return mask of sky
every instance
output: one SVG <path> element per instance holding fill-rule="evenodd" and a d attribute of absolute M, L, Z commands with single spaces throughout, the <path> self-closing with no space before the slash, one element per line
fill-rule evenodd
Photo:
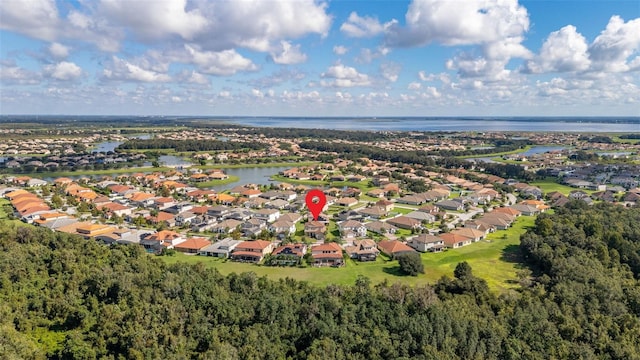
<path fill-rule="evenodd" d="M 271 116 L 640 116 L 640 1 L 516 0 L 324 0 L 87 0 L 67 1 L 45 0 L 1 0 L 0 5 L 0 114 Z"/>

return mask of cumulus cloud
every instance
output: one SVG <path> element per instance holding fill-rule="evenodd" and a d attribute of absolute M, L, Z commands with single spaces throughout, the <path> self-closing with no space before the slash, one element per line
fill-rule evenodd
<path fill-rule="evenodd" d="M 388 81 L 391 82 L 395 82 L 398 80 L 399 74 L 402 68 L 401 64 L 390 62 L 389 63 L 385 63 L 381 64 L 380 68 L 380 72 L 383 78 Z"/>
<path fill-rule="evenodd" d="M 0 80 L 3 84 L 28 85 L 34 85 L 40 83 L 38 74 L 32 71 L 23 68 L 16 65 L 14 61 L 4 60 L 0 62 Z"/>
<path fill-rule="evenodd" d="M 108 66 L 103 70 L 102 75 L 105 80 L 122 81 L 151 82 L 167 82 L 171 80 L 171 76 L 150 69 L 146 69 L 137 64 L 129 62 L 116 56 L 113 56 Z"/>
<path fill-rule="evenodd" d="M 338 55 L 343 55 L 347 53 L 349 49 L 347 47 L 343 46 L 334 46 L 333 48 L 333 52 Z"/>
<path fill-rule="evenodd" d="M 362 63 L 370 63 L 374 60 L 386 56 L 390 51 L 390 49 L 385 47 L 378 47 L 377 49 L 373 50 L 366 48 L 361 49 L 359 56 L 356 59 L 357 62 Z"/>
<path fill-rule="evenodd" d="M 447 69 L 458 70 L 460 77 L 485 77 L 492 81 L 507 79 L 510 73 L 505 67 L 513 57 L 529 59 L 532 55 L 522 44 L 523 35 L 529 28 L 529 17 L 526 9 L 515 0 L 479 0 L 467 1 L 413 0 L 405 16 L 406 26 L 395 24 L 389 27 L 385 33 L 385 45 L 393 47 L 410 47 L 427 45 L 434 42 L 448 46 L 463 45 L 477 45 L 477 50 L 462 52 L 447 62 Z"/>
<path fill-rule="evenodd" d="M 537 73 L 554 72 L 572 72 L 585 70 L 590 66 L 590 61 L 587 52 L 588 46 L 585 38 L 578 32 L 574 26 L 568 25 L 550 34 L 543 44 L 539 54 L 533 59 L 527 62 L 525 66 L 525 72 Z"/>
<path fill-rule="evenodd" d="M 66 58 L 69 54 L 70 49 L 68 47 L 56 42 L 54 42 L 49 46 L 48 50 L 51 55 L 55 58 L 60 59 Z"/>
<path fill-rule="evenodd" d="M 244 1 L 219 1 L 208 3 L 199 3 L 201 11 L 210 22 L 203 32 L 193 40 L 206 50 L 223 50 L 238 46 L 261 52 L 267 52 L 271 50 L 274 44 L 284 39 L 294 39 L 310 34 L 327 35 L 331 24 L 331 17 L 326 13 L 327 3 L 313 0 L 295 0 L 275 1 L 248 0 Z"/>
<path fill-rule="evenodd" d="M 99 6 L 100 12 L 105 15 L 113 22 L 131 29 L 138 36 L 145 39 L 156 39 L 171 35 L 177 35 L 185 39 L 192 39 L 194 35 L 203 31 L 209 23 L 198 8 L 186 10 L 187 0 L 155 0 L 150 2 L 146 1 L 114 0 L 102 0 Z"/>
<path fill-rule="evenodd" d="M 412 82 L 408 85 L 407 89 L 412 90 L 417 90 L 421 89 L 422 86 L 421 85 L 419 82 Z"/>
<path fill-rule="evenodd" d="M 184 45 L 190 58 L 190 62 L 197 65 L 200 71 L 206 74 L 222 76 L 229 76 L 241 71 L 253 71 L 257 70 L 257 66 L 250 60 L 241 55 L 234 50 L 226 50 L 217 52 L 209 51 L 203 51 L 192 45 Z"/>
<path fill-rule="evenodd" d="M 626 60 L 640 48 L 640 17 L 626 22 L 619 16 L 612 16 L 606 27 L 590 46 L 588 50 L 589 56 L 593 63 L 593 69 L 611 72 L 621 72 L 631 70 L 630 64 Z M 638 58 L 633 59 L 638 61 Z"/>
<path fill-rule="evenodd" d="M 76 79 L 83 75 L 83 71 L 79 66 L 72 62 L 63 61 L 52 65 L 48 65 L 44 67 L 44 73 L 48 76 L 54 79 L 62 81 L 67 81 Z"/>
<path fill-rule="evenodd" d="M 288 65 L 295 64 L 303 63 L 307 60 L 307 56 L 300 51 L 300 45 L 293 45 L 286 41 L 281 41 L 280 46 L 276 51 L 271 53 L 271 57 L 274 62 L 278 64 Z"/>
<path fill-rule="evenodd" d="M 346 22 L 341 25 L 340 30 L 349 37 L 361 38 L 362 37 L 372 37 L 381 34 L 384 30 L 397 23 L 396 19 L 382 25 L 377 18 L 368 16 L 360 17 L 356 12 L 352 12 Z"/>
<path fill-rule="evenodd" d="M 58 28 L 60 24 L 58 11 L 54 0 L 30 0 L 28 1 L 0 1 L 0 14 L 2 14 L 2 21 L 0 21 L 0 29 L 13 31 L 25 34 L 36 39 L 47 40 L 54 40 L 58 34 Z"/>
<path fill-rule="evenodd" d="M 332 66 L 325 72 L 321 74 L 321 78 L 332 79 L 331 81 L 323 81 L 320 83 L 324 86 L 345 87 L 367 86 L 371 84 L 371 80 L 368 75 L 360 73 L 354 68 L 346 66 L 342 64 L 338 64 L 333 66 Z"/>
<path fill-rule="evenodd" d="M 406 27 L 395 25 L 390 27 L 386 34 L 386 41 L 389 46 L 405 47 L 425 45 L 432 42 L 437 42 L 447 45 L 468 45 L 495 42 L 511 37 L 518 37 L 529 29 L 529 17 L 526 9 L 515 0 L 481 0 L 465 1 L 415 0 L 410 5 L 405 17 Z"/>

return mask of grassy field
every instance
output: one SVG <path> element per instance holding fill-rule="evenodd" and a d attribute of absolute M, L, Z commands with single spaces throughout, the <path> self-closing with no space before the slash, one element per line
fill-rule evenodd
<path fill-rule="evenodd" d="M 195 186 L 199 188 L 204 188 L 214 186 L 230 184 L 240 180 L 241 179 L 237 176 L 233 175 L 229 175 L 227 179 L 221 180 L 212 180 L 203 182 L 195 183 Z"/>
<path fill-rule="evenodd" d="M 532 148 L 532 146 L 530 145 L 525 146 L 525 147 L 511 151 L 500 152 L 483 154 L 473 155 L 467 155 L 455 156 L 458 158 L 464 158 L 462 159 L 470 158 L 493 157 L 519 153 L 528 151 L 528 150 Z"/>
<path fill-rule="evenodd" d="M 227 260 L 180 254 L 169 257 L 160 257 L 164 261 L 170 264 L 178 262 L 193 263 L 202 263 L 208 267 L 215 268 L 223 274 L 249 272 L 254 272 L 260 276 L 266 276 L 273 279 L 290 278 L 305 281 L 322 286 L 333 283 L 340 284 L 353 284 L 359 275 L 368 277 L 374 284 L 387 280 L 392 283 L 398 281 L 412 285 L 421 284 L 434 284 L 442 275 L 453 276 L 453 271 L 459 262 L 466 261 L 472 266 L 474 274 L 486 280 L 493 291 L 500 292 L 515 287 L 516 273 L 519 257 L 519 238 L 534 221 L 534 217 L 521 217 L 511 229 L 491 234 L 488 240 L 472 244 L 463 248 L 435 254 L 427 253 L 421 255 L 425 266 L 425 274 L 417 277 L 403 276 L 399 274 L 399 267 L 397 261 L 392 261 L 380 256 L 377 261 L 369 263 L 360 263 L 349 260 L 344 268 L 288 268 L 270 267 L 244 263 L 238 263 Z"/>
<path fill-rule="evenodd" d="M 310 166 L 320 164 L 316 161 L 303 161 L 301 162 L 282 162 L 264 163 L 254 164 L 250 163 L 244 164 L 221 164 L 205 165 L 201 165 L 195 166 L 195 168 L 204 169 L 223 169 L 246 168 L 257 168 L 280 167 L 285 167 L 289 166 L 294 167 L 306 166 Z"/>
<path fill-rule="evenodd" d="M 539 187 L 545 194 L 551 192 L 556 191 L 561 193 L 567 195 L 572 191 L 580 190 L 590 194 L 594 192 L 593 190 L 583 189 L 579 189 L 566 185 L 557 183 L 555 178 L 546 178 L 545 180 L 537 181 L 530 183 L 531 185 Z"/>

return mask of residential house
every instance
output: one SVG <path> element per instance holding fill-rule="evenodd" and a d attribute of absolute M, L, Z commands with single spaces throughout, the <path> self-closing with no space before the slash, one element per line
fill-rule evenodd
<path fill-rule="evenodd" d="M 282 219 L 278 219 L 278 220 L 268 225 L 267 229 L 272 233 L 276 235 L 284 235 L 284 236 L 295 233 L 296 229 L 294 222 Z"/>
<path fill-rule="evenodd" d="M 462 228 L 456 229 L 451 231 L 451 233 L 461 235 L 470 238 L 474 242 L 480 241 L 486 237 L 486 233 L 480 230 L 471 228 L 469 227 L 464 227 Z"/>
<path fill-rule="evenodd" d="M 304 235 L 314 239 L 320 240 L 324 240 L 326 235 L 327 228 L 324 222 L 316 221 L 310 221 L 304 224 Z"/>
<path fill-rule="evenodd" d="M 300 243 L 296 243 L 294 244 L 289 244 L 280 246 L 272 252 L 273 263 L 278 264 L 276 265 L 290 266 L 299 264 L 304 256 L 307 252 L 307 245 Z"/>
<path fill-rule="evenodd" d="M 445 246 L 444 244 L 444 240 L 440 237 L 429 234 L 420 234 L 413 237 L 407 241 L 407 245 L 416 250 L 420 252 L 439 252 L 443 250 Z"/>
<path fill-rule="evenodd" d="M 256 211 L 254 216 L 258 219 L 264 220 L 265 221 L 269 223 L 271 223 L 275 221 L 279 218 L 281 214 L 278 210 L 274 209 L 261 209 Z"/>
<path fill-rule="evenodd" d="M 464 205 L 462 201 L 450 200 L 442 200 L 435 204 L 439 207 L 439 208 L 452 211 L 460 211 L 464 210 Z"/>
<path fill-rule="evenodd" d="M 313 265 L 318 266 L 333 266 L 335 267 L 344 265 L 344 260 L 341 247 L 336 243 L 326 243 L 312 246 L 311 251 L 311 256 Z"/>
<path fill-rule="evenodd" d="M 363 217 L 376 219 L 380 219 L 388 215 L 388 213 L 385 209 L 385 208 L 377 206 L 374 206 L 370 207 L 366 207 L 357 211 L 363 216 Z"/>
<path fill-rule="evenodd" d="M 430 213 L 419 211 L 415 211 L 405 214 L 406 217 L 412 218 L 417 220 L 421 222 L 422 223 L 431 223 L 435 222 L 436 218 L 435 215 L 430 214 Z"/>
<path fill-rule="evenodd" d="M 382 240 L 377 245 L 379 250 L 390 257 L 394 258 L 400 255 L 410 253 L 414 253 L 417 251 L 404 243 L 400 241 L 396 240 Z"/>
<path fill-rule="evenodd" d="M 368 239 L 361 240 L 354 240 L 352 245 L 345 247 L 345 251 L 350 258 L 359 260 L 360 261 L 375 261 L 379 253 L 375 241 Z"/>
<path fill-rule="evenodd" d="M 231 238 L 227 238 L 201 248 L 198 252 L 199 255 L 208 256 L 212 256 L 222 258 L 228 258 L 233 250 L 235 249 L 238 244 L 243 242 L 240 240 L 235 240 Z"/>
<path fill-rule="evenodd" d="M 419 220 L 409 217 L 403 215 L 387 220 L 387 223 L 402 229 L 415 230 L 422 228 L 421 222 Z"/>
<path fill-rule="evenodd" d="M 457 248 L 468 245 L 472 243 L 472 239 L 468 237 L 459 234 L 451 233 L 443 233 L 438 236 L 443 239 L 445 246 L 449 248 Z"/>
<path fill-rule="evenodd" d="M 363 224 L 358 221 L 354 220 L 348 220 L 338 223 L 338 227 L 339 231 L 343 238 L 358 237 L 362 237 L 366 236 L 367 228 Z"/>
<path fill-rule="evenodd" d="M 175 250 L 186 253 L 191 253 L 195 254 L 199 252 L 203 248 L 211 244 L 211 242 L 205 238 L 201 237 L 193 237 L 185 240 L 185 241 L 174 246 Z"/>
<path fill-rule="evenodd" d="M 253 262 L 257 263 L 263 260 L 264 256 L 271 253 L 274 247 L 274 243 L 268 241 L 262 240 L 257 240 L 253 241 L 244 241 L 237 245 L 230 255 L 233 260 L 247 262 Z"/>
<path fill-rule="evenodd" d="M 226 219 L 214 225 L 211 229 L 212 232 L 221 233 L 226 233 L 228 234 L 232 232 L 244 222 L 238 220 L 232 219 Z"/>
<path fill-rule="evenodd" d="M 397 231 L 397 227 L 394 226 L 386 222 L 380 221 L 373 221 L 375 222 L 371 222 L 364 224 L 367 229 L 367 230 L 375 233 L 383 235 L 388 234 L 395 234 Z"/>

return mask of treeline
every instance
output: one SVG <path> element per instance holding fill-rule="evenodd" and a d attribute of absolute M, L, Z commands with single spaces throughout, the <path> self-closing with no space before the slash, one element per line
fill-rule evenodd
<path fill-rule="evenodd" d="M 382 283 L 374 286 L 365 278 L 359 278 L 354 285 L 318 287 L 292 280 L 271 281 L 251 273 L 224 276 L 201 265 L 166 265 L 137 246 L 105 247 L 94 242 L 38 228 L 0 223 L 0 353 L 6 358 L 43 359 L 146 359 L 546 359 L 638 359 L 640 355 L 640 289 L 636 262 L 640 240 L 640 210 L 601 204 L 590 208 L 575 203 L 553 215 L 540 215 L 535 226 L 521 239 L 525 265 L 533 268 L 533 275 L 521 270 L 521 290 L 498 296 L 488 290 L 486 282 L 474 275 L 468 263 L 457 264 L 453 279 L 444 277 L 432 287 Z"/>
<path fill-rule="evenodd" d="M 115 150 L 133 150 L 156 149 L 173 149 L 178 152 L 189 151 L 229 151 L 246 149 L 255 150 L 261 150 L 267 148 L 266 144 L 254 141 L 248 142 L 209 140 L 205 141 L 199 140 L 183 140 L 161 139 L 131 139 L 120 145 Z"/>
<path fill-rule="evenodd" d="M 640 139 L 640 134 L 625 134 L 618 137 L 621 139 Z"/>
<path fill-rule="evenodd" d="M 370 142 L 372 141 L 387 140 L 398 136 L 390 132 L 358 131 L 339 130 L 327 129 L 313 129 L 291 128 L 241 128 L 234 131 L 240 135 L 264 135 L 268 138 L 276 138 L 299 139 L 311 138 L 316 139 L 327 139 L 331 140 L 338 139 L 352 141 Z"/>
<path fill-rule="evenodd" d="M 442 155 L 438 152 L 416 151 L 391 151 L 373 146 L 357 144 L 350 144 L 314 141 L 307 141 L 300 143 L 300 147 L 302 148 L 325 152 L 340 154 L 340 157 L 351 160 L 355 160 L 364 157 L 374 160 L 386 161 L 405 164 L 421 165 L 427 167 L 434 167 L 438 166 L 451 169 L 458 168 L 471 169 L 475 164 L 464 159 L 447 155 Z M 536 178 L 536 174 L 526 171 L 523 167 L 511 164 L 491 163 L 482 163 L 485 172 L 501 177 L 518 179 L 524 181 L 531 181 Z M 497 149 L 491 149 L 495 152 Z M 437 153 L 440 155 L 433 155 Z"/>

